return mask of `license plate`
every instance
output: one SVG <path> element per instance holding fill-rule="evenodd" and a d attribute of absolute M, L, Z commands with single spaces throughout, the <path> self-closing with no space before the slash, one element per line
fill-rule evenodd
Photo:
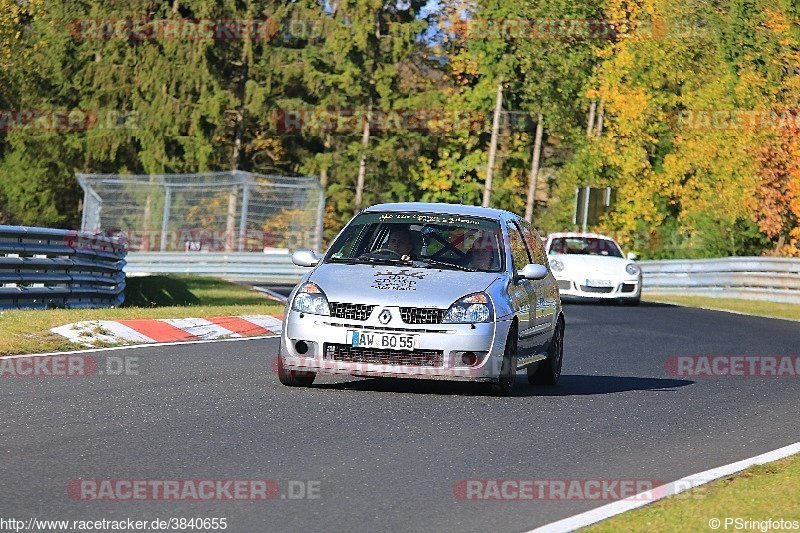
<path fill-rule="evenodd" d="M 350 342 L 353 347 L 404 350 L 412 350 L 415 348 L 417 337 L 416 335 L 359 331 L 349 331 L 348 333 Z"/>
<path fill-rule="evenodd" d="M 601 287 L 603 288 L 608 287 L 612 287 L 613 285 L 612 281 L 606 280 L 586 279 L 585 285 L 589 287 Z"/>

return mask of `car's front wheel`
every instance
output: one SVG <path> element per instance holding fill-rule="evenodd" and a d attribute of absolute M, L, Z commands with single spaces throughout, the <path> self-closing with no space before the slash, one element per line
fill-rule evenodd
<path fill-rule="evenodd" d="M 500 372 L 499 381 L 490 383 L 490 389 L 493 394 L 499 396 L 511 396 L 514 390 L 516 371 L 516 360 L 518 341 L 517 327 L 515 323 L 509 329 Z"/>
<path fill-rule="evenodd" d="M 315 379 L 317 373 L 303 371 L 289 370 L 284 367 L 283 359 L 279 354 L 277 365 L 277 371 L 280 382 L 285 386 L 298 387 L 307 387 L 311 385 Z"/>
<path fill-rule="evenodd" d="M 528 380 L 530 384 L 554 386 L 558 383 L 561 373 L 563 357 L 564 322 L 562 318 L 559 318 L 548 351 L 547 358 L 539 363 L 538 368 L 534 371 L 528 373 Z"/>

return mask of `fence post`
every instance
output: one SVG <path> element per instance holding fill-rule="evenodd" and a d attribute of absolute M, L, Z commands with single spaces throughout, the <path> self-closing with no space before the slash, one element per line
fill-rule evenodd
<path fill-rule="evenodd" d="M 166 242 L 170 215 L 171 199 L 171 189 L 169 186 L 165 186 L 164 206 L 162 220 L 161 234 L 160 251 L 166 251 Z"/>
<path fill-rule="evenodd" d="M 249 179 L 246 180 L 243 185 L 242 204 L 239 225 L 239 236 L 238 251 L 240 252 L 244 251 L 247 226 L 247 219 L 249 206 L 250 186 Z"/>

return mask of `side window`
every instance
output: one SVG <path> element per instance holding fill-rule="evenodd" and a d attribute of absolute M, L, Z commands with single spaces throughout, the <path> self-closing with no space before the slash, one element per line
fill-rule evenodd
<path fill-rule="evenodd" d="M 531 263 L 531 259 L 530 254 L 517 226 L 513 223 L 508 223 L 508 230 L 511 252 L 514 264 L 514 270 L 520 270 L 527 264 Z"/>
<path fill-rule="evenodd" d="M 531 253 L 532 251 L 534 262 L 546 266 L 548 263 L 541 238 L 536 230 L 526 222 L 521 223 L 522 234 Z"/>

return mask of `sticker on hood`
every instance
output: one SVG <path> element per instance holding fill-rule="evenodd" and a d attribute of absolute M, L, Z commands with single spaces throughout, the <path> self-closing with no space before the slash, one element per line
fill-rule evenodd
<path fill-rule="evenodd" d="M 389 271 L 375 273 L 375 278 L 371 287 L 382 290 L 392 290 L 407 291 L 416 290 L 416 280 L 424 278 L 427 274 L 423 272 L 414 272 L 407 269 L 403 269 L 395 272 Z"/>

